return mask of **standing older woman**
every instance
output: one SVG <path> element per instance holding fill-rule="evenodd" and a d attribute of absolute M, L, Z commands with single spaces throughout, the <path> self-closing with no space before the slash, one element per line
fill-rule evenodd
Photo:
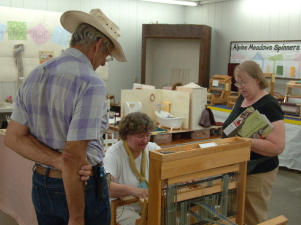
<path fill-rule="evenodd" d="M 150 133 L 155 129 L 153 122 L 146 114 L 138 112 L 131 113 L 121 119 L 119 126 L 119 133 L 121 140 L 109 148 L 104 159 L 104 165 L 106 172 L 110 173 L 112 177 L 112 180 L 109 191 L 110 198 L 122 197 L 130 195 L 134 196 L 138 198 L 143 198 L 148 196 L 148 189 L 147 189 L 149 174 L 149 151 L 159 149 L 161 148 L 157 144 L 150 142 Z M 140 218 L 141 208 L 138 203 L 135 203 L 130 205 L 117 208 L 117 222 L 123 225 L 130 225 L 135 224 L 136 219 Z"/>
<path fill-rule="evenodd" d="M 262 71 L 258 64 L 253 61 L 246 61 L 236 67 L 234 72 L 235 84 L 239 89 L 241 93 L 230 115 L 224 123 L 223 128 L 225 128 L 247 108 L 251 106 L 262 114 L 265 114 L 275 128 L 265 139 L 251 139 L 251 160 L 255 159 L 259 159 L 265 156 L 271 157 L 267 160 L 258 164 L 247 178 L 245 214 L 245 223 L 249 225 L 254 225 L 267 220 L 268 205 L 271 195 L 271 191 L 278 169 L 279 164 L 278 155 L 283 152 L 285 145 L 285 129 L 282 110 L 276 99 L 266 91 L 264 90 L 268 85 L 268 84 Z M 223 134 L 223 138 L 225 138 L 226 134 Z"/>

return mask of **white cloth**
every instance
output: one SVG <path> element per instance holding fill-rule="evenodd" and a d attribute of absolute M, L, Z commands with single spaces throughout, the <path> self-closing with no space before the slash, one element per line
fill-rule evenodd
<path fill-rule="evenodd" d="M 116 221 L 121 225 L 132 225 L 136 224 L 136 220 L 140 218 L 141 218 L 141 216 L 131 208 L 127 207 L 118 207 L 117 210 L 116 215 L 117 213 L 117 217 Z"/>
<path fill-rule="evenodd" d="M 137 175 L 132 171 L 129 158 L 123 146 L 123 141 L 119 141 L 110 147 L 106 152 L 104 159 L 104 165 L 106 172 L 111 174 L 114 178 L 114 182 L 120 184 L 131 185 L 137 187 L 139 182 Z M 146 158 L 145 168 L 145 172 L 146 180 L 149 181 L 149 151 L 158 149 L 162 149 L 155 143 L 149 142 L 145 150 Z M 141 208 L 138 203 L 134 203 L 123 207 L 124 208 L 122 211 L 123 206 L 118 208 L 117 214 L 117 222 L 119 222 L 118 216 L 119 217 L 118 212 L 123 212 L 125 214 L 127 210 L 134 210 L 138 213 L 141 213 Z M 142 153 L 140 156 L 135 159 L 136 166 L 139 172 L 141 172 L 141 163 Z"/>

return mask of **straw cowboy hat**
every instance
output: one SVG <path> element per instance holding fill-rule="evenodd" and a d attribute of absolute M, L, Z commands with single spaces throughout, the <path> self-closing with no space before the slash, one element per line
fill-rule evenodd
<path fill-rule="evenodd" d="M 62 25 L 68 32 L 73 33 L 76 27 L 82 23 L 86 23 L 91 25 L 100 31 L 104 34 L 111 40 L 114 45 L 114 48 L 111 54 L 112 57 L 121 62 L 125 62 L 127 61 L 124 54 L 123 50 L 121 46 L 117 40 L 120 35 L 120 30 L 118 26 L 113 22 L 99 9 L 92 9 L 89 14 L 81 11 L 67 11 L 61 15 L 60 21 Z"/>

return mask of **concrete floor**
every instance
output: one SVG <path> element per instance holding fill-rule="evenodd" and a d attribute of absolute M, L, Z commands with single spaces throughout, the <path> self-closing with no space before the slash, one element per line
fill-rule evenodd
<path fill-rule="evenodd" d="M 296 172 L 293 170 L 291 170 L 281 167 L 278 172 L 272 191 L 272 196 L 270 201 L 269 208 L 268 218 L 270 219 L 276 217 L 280 215 L 284 215 L 288 220 L 288 225 L 297 225 L 301 224 L 301 171 Z"/>
<path fill-rule="evenodd" d="M 288 225 L 297 225 L 301 224 L 301 173 L 299 170 L 297 173 L 292 170 L 287 169 L 283 167 L 279 169 L 272 192 L 272 196 L 270 201 L 269 219 L 276 217 L 280 215 L 284 215 L 289 220 Z M 18 225 L 15 220 L 0 210 L 0 225 Z"/>
<path fill-rule="evenodd" d="M 18 225 L 18 223 L 14 220 L 16 219 L 14 219 L 7 214 L 0 210 L 0 224 L 3 225 Z"/>

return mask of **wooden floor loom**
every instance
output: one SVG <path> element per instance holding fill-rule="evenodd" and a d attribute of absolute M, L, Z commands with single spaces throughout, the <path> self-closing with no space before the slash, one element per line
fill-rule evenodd
<path fill-rule="evenodd" d="M 250 157 L 250 141 L 242 138 L 235 137 L 224 139 L 214 140 L 217 146 L 202 148 L 198 145 L 210 142 L 203 142 L 192 144 L 173 147 L 150 152 L 149 186 L 148 209 L 148 225 L 155 225 L 219 224 L 234 224 L 243 225 L 247 162 Z M 185 183 L 185 181 L 190 181 L 193 183 Z"/>

